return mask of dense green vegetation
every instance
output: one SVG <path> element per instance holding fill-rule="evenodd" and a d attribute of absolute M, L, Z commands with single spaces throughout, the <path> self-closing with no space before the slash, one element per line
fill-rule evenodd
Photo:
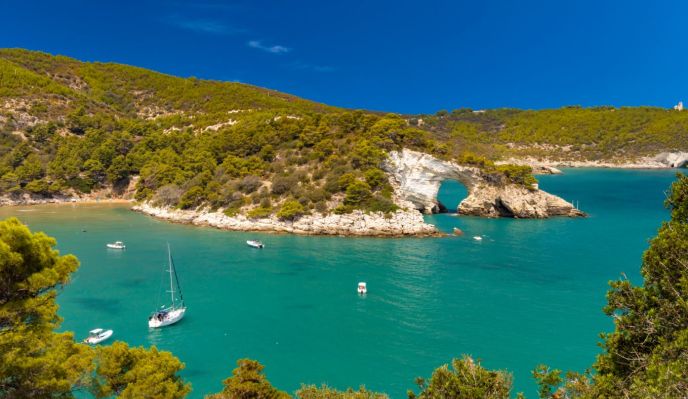
<path fill-rule="evenodd" d="M 117 196 L 134 189 L 135 199 L 188 210 L 204 205 L 234 215 L 241 213 L 255 219 L 273 215 L 288 221 L 311 212 L 395 211 L 391 187 L 380 166 L 389 151 L 407 147 L 481 168 L 491 181 L 511 182 L 529 187 L 536 182 L 527 166 L 495 165 L 497 159 L 510 156 L 528 156 L 568 159 L 626 159 L 667 150 L 688 150 L 688 113 L 656 108 L 569 107 L 557 110 L 527 111 L 504 109 L 475 112 L 466 109 L 409 117 L 339 109 L 281 93 L 244 84 L 175 77 L 124 65 L 105 63 L 86 63 L 65 57 L 17 49 L 0 49 L 0 195 L 8 197 L 88 194 Z"/>
<path fill-rule="evenodd" d="M 32 233 L 15 218 L 0 222 L 0 398 L 73 398 L 76 391 L 87 391 L 97 398 L 112 397 L 129 398 L 152 397 L 165 399 L 186 397 L 191 387 L 177 375 L 184 365 L 171 354 L 152 349 L 132 348 L 121 342 L 95 348 L 73 342 L 73 333 L 55 333 L 60 322 L 55 301 L 56 288 L 68 282 L 70 274 L 78 268 L 78 260 L 71 255 L 61 256 L 53 249 L 55 241 L 41 233 Z M 602 335 L 602 352 L 590 371 L 565 373 L 540 364 L 533 372 L 542 399 L 644 398 L 679 398 L 688 392 L 688 289 L 688 177 L 680 173 L 667 196 L 666 204 L 671 210 L 671 220 L 663 224 L 644 255 L 641 270 L 644 282 L 642 286 L 634 286 L 626 279 L 611 282 L 604 311 L 614 319 L 615 331 Z M 417 391 L 408 391 L 409 399 L 470 399 L 474 398 L 507 399 L 511 396 L 512 378 L 508 372 L 487 370 L 467 355 L 436 369 L 428 380 L 417 378 Z M 241 359 L 230 377 L 224 381 L 224 389 L 208 399 L 289 399 L 291 395 L 272 386 L 263 373 L 263 366 L 255 360 Z M 361 388 L 341 391 L 325 386 L 304 386 L 294 393 L 299 399 L 385 399 L 386 395 Z"/>
<path fill-rule="evenodd" d="M 452 112 L 441 111 L 434 115 L 419 116 L 423 129 L 433 132 L 434 137 L 482 154 L 492 158 L 511 156 L 530 156 L 564 160 L 631 160 L 640 156 L 651 156 L 663 151 L 688 150 L 688 113 L 653 107 L 595 107 L 591 108 L 565 107 L 560 109 L 531 110 L 502 109 L 478 111 L 468 109 L 459 109 Z"/>
<path fill-rule="evenodd" d="M 71 193 L 90 193 L 113 187 L 115 195 L 123 193 L 135 178 L 135 199 L 185 209 L 208 206 L 231 215 L 242 213 L 254 218 L 274 215 L 287 221 L 310 212 L 349 212 L 355 209 L 388 212 L 396 210 L 389 181 L 380 167 L 388 151 L 408 147 L 451 158 L 448 147 L 433 140 L 427 132 L 410 126 L 399 116 L 338 109 L 267 90 L 241 84 L 178 78 L 123 65 L 80 62 L 72 59 L 22 50 L 0 50 L 0 100 L 6 103 L 0 114 L 0 194 L 17 196 L 26 193 L 43 196 Z"/>

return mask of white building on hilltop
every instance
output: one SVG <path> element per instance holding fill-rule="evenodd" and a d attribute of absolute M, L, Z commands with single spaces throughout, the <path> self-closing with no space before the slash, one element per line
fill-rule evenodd
<path fill-rule="evenodd" d="M 678 104 L 673 107 L 674 110 L 681 111 L 683 110 L 683 105 L 682 101 L 679 101 Z"/>

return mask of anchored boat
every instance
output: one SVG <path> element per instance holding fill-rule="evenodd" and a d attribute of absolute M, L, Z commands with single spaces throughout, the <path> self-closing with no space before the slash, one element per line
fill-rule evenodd
<path fill-rule="evenodd" d="M 94 345 L 102 342 L 110 338 L 113 334 L 113 330 L 106 330 L 99 328 L 97 328 L 90 331 L 88 337 L 83 341 L 84 343 Z"/>
<path fill-rule="evenodd" d="M 107 248 L 116 249 L 120 249 L 122 250 L 126 248 L 125 244 L 121 241 L 117 241 L 115 242 L 106 244 Z"/>
<path fill-rule="evenodd" d="M 359 281 L 357 290 L 359 295 L 365 295 L 367 292 L 367 286 L 366 282 L 360 282 Z"/>
<path fill-rule="evenodd" d="M 170 305 L 163 305 L 149 317 L 148 324 L 150 328 L 157 328 L 167 326 L 175 323 L 181 320 L 184 316 L 187 308 L 185 307 L 181 288 L 174 265 L 169 244 L 168 245 L 168 256 L 170 288 L 168 292 L 170 293 L 171 303 Z"/>
<path fill-rule="evenodd" d="M 256 240 L 248 240 L 246 241 L 247 245 L 251 246 L 251 247 L 260 249 L 264 248 L 264 244 L 260 241 Z"/>

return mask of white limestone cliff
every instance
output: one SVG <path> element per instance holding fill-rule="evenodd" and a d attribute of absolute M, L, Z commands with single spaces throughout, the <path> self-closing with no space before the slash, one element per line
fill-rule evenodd
<path fill-rule="evenodd" d="M 665 152 L 659 154 L 653 158 L 653 161 L 670 168 L 680 168 L 688 166 L 688 152 Z"/>
<path fill-rule="evenodd" d="M 572 204 L 556 196 L 537 189 L 496 181 L 477 167 L 461 165 L 452 162 L 440 160 L 430 155 L 405 149 L 399 152 L 391 152 L 383 167 L 390 174 L 396 195 L 400 200 L 409 202 L 418 210 L 425 213 L 434 213 L 440 211 L 437 196 L 441 183 L 445 180 L 457 180 L 466 186 L 469 195 L 459 205 L 458 214 L 492 217 L 541 218 L 553 216 L 585 216 L 582 212 L 574 208 Z"/>

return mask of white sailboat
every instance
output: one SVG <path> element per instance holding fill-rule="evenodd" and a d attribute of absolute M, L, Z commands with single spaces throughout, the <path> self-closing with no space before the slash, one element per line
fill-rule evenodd
<path fill-rule="evenodd" d="M 169 292 L 171 296 L 171 304 L 168 306 L 163 305 L 160 309 L 154 312 L 148 319 L 148 324 L 150 328 L 157 328 L 167 326 L 175 323 L 179 321 L 184 317 L 186 310 L 181 289 L 172 258 L 169 243 L 168 245 L 168 255 L 170 287 Z M 178 292 L 179 297 L 177 300 L 176 294 Z M 177 291 L 174 290 L 176 285 Z"/>

